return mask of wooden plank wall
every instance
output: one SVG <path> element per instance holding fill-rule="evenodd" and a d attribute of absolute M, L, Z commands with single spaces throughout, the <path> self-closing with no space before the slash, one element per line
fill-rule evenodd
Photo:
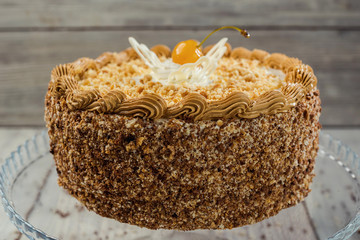
<path fill-rule="evenodd" d="M 55 65 L 71 61 L 84 56 L 95 57 L 105 51 L 120 51 L 128 47 L 127 36 L 133 36 L 150 46 L 161 42 L 172 47 L 179 41 L 190 38 L 202 39 L 210 30 L 222 25 L 235 25 L 247 28 L 253 36 L 249 39 L 242 39 L 236 32 L 230 31 L 219 32 L 209 40 L 209 44 L 227 35 L 232 46 L 244 46 L 251 49 L 260 48 L 272 52 L 279 52 L 298 57 L 313 67 L 318 78 L 323 105 L 322 124 L 326 127 L 360 127 L 360 0 L 297 0 L 293 1 L 279 0 L 256 1 L 252 0 L 237 1 L 233 0 L 217 1 L 211 0 L 185 1 L 145 0 L 137 1 L 123 0 L 87 1 L 7 0 L 0 0 L 0 126 L 43 126 L 43 98 L 46 90 L 50 72 Z"/>

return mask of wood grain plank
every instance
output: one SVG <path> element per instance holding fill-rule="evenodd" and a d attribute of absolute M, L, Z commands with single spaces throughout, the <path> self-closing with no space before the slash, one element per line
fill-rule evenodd
<path fill-rule="evenodd" d="M 29 128 L 25 129 L 21 128 L 9 130 L 8 129 L 0 128 L 0 147 L 1 151 L 0 158 L 0 164 L 2 164 L 4 160 L 11 152 L 16 150 L 17 146 L 23 143 L 27 139 L 31 138 L 35 133 L 39 131 L 38 129 L 34 128 Z M 23 235 L 22 235 L 10 221 L 8 217 L 1 206 L 0 209 L 0 240 L 23 240 L 28 239 Z"/>
<path fill-rule="evenodd" d="M 56 172 L 53 165 L 50 172 L 48 168 L 52 164 L 47 164 L 36 162 L 31 166 L 31 173 L 38 177 L 31 177 L 28 175 L 21 175 L 17 180 L 17 186 L 22 186 L 23 188 L 15 187 L 12 195 L 17 196 L 14 200 L 17 212 L 35 226 L 43 230 L 52 236 L 73 240 L 78 239 L 80 235 L 85 239 L 134 239 L 133 235 L 136 234 L 138 239 L 148 239 L 147 236 L 151 234 L 153 239 L 161 239 L 165 238 L 180 239 L 235 239 L 265 239 L 269 240 L 274 239 L 301 239 L 304 235 L 308 240 L 316 239 L 315 234 L 312 229 L 302 204 L 298 205 L 294 208 L 284 210 L 278 215 L 257 224 L 234 229 L 230 231 L 205 231 L 175 232 L 176 236 L 170 232 L 165 230 L 155 231 L 144 229 L 140 229 L 133 226 L 118 223 L 112 220 L 99 217 L 92 212 L 88 212 L 73 198 L 57 187 L 56 180 Z M 30 129 L 21 130 L 0 128 L 0 141 L 0 147 L 6 147 L 5 156 L 18 145 L 23 143 L 26 139 L 32 136 L 36 130 Z M 15 231 L 9 220 L 0 212 L 0 228 L 5 240 L 16 240 L 25 239 L 25 237 Z M 11 141 L 6 142 L 5 139 L 14 136 Z M 294 217 L 289 221 L 287 216 Z M 81 221 L 85 224 L 76 224 Z M 301 225 L 301 228 L 297 228 L 296 225 Z M 49 162 L 52 159 L 44 159 Z M 47 221 L 43 221 L 46 217 Z"/>
<path fill-rule="evenodd" d="M 358 171 L 353 170 L 357 168 L 343 161 L 347 154 L 335 154 L 339 150 L 336 146 L 332 149 L 326 148 L 321 144 L 315 168 L 316 175 L 311 188 L 317 191 L 313 190 L 307 198 L 306 203 L 312 221 L 316 229 L 322 229 L 317 233 L 321 240 L 334 233 L 334 229 L 341 229 L 353 219 L 359 209 L 359 185 L 355 182 L 359 183 L 359 178 L 354 180 L 347 171 L 338 161 L 344 162 L 346 167 L 350 167 L 354 172 L 358 177 Z M 340 139 L 343 143 L 347 145 L 356 153 L 360 153 L 360 133 L 359 129 L 342 131 L 336 130 L 323 131 L 331 135 L 335 139 Z M 356 231 L 349 239 L 354 240 L 360 240 L 360 231 Z M 327 219 L 330 221 L 323 221 Z"/>
<path fill-rule="evenodd" d="M 324 132 L 331 135 L 335 139 L 341 140 L 341 142 L 349 147 L 356 153 L 360 156 L 360 130 L 358 127 L 357 129 L 347 130 L 341 130 L 337 129 L 325 130 Z M 335 189 L 335 191 L 326 191 L 325 198 L 333 197 L 335 194 L 335 199 L 341 195 L 340 191 L 343 191 L 345 197 L 343 203 L 338 207 L 341 209 L 335 209 L 335 211 L 331 211 L 332 215 L 336 215 L 336 212 L 341 212 L 340 216 L 344 214 L 348 214 L 350 208 L 354 203 L 354 197 L 353 192 L 359 192 L 359 189 L 350 188 L 349 185 L 345 187 L 346 191 Z M 360 229 L 349 239 L 350 240 L 360 240 Z M 333 181 L 336 181 L 342 177 L 337 175 L 335 179 L 332 175 L 329 179 L 330 183 L 329 185 L 332 186 Z M 322 207 L 328 207 L 328 205 L 319 199 L 314 198 L 314 200 L 321 201 L 322 203 Z M 328 174 L 329 176 L 329 171 L 325 170 L 326 171 L 321 171 L 321 174 Z M 333 205 L 329 207 L 334 208 Z M 343 182 L 342 180 L 338 182 Z M 335 183 L 336 185 L 339 183 Z"/>
<path fill-rule="evenodd" d="M 300 203 L 294 207 L 282 210 L 279 214 L 275 216 L 260 222 L 254 225 L 247 226 L 249 239 L 258 240 L 256 239 L 267 240 L 290 239 L 297 239 L 318 240 L 317 233 L 315 229 L 313 229 L 312 224 L 310 220 L 307 215 L 306 210 L 304 203 Z"/>
<path fill-rule="evenodd" d="M 294 219 L 281 218 L 286 215 L 288 211 L 293 211 L 293 208 L 282 211 L 277 216 L 251 226 L 246 226 L 242 228 L 230 231 L 236 231 L 238 235 L 238 239 L 264 239 L 268 240 L 275 239 L 316 239 L 311 230 L 304 220 L 302 220 L 305 216 L 303 204 L 297 206 Z M 14 129 L 0 128 L 0 149 L 2 149 L 0 160 L 6 156 L 19 145 L 39 131 L 39 129 L 30 128 Z M 53 225 L 54 231 L 59 231 L 65 229 L 74 232 L 75 236 L 78 230 L 63 218 L 63 214 L 68 215 L 70 206 L 71 211 L 79 211 L 79 207 L 73 198 L 66 197 L 59 199 L 57 205 L 57 210 L 59 210 L 57 217 L 65 223 L 60 226 L 54 224 L 53 220 L 48 222 Z M 327 130 L 323 132 L 330 134 L 336 138 L 340 139 L 351 147 L 356 152 L 360 153 L 360 129 L 354 129 L 350 130 Z M 26 240 L 27 238 L 19 233 L 0 208 L 0 229 L 1 233 L 0 240 Z M 213 231 L 214 239 L 226 239 L 230 232 L 224 231 Z M 206 239 L 198 234 L 184 233 L 182 239 L 188 239 L 192 236 L 197 239 Z M 330 217 L 336 217 L 337 211 L 341 214 L 346 213 L 340 209 L 336 208 L 328 213 Z M 45 203 L 48 201 L 54 201 L 51 196 L 44 194 L 40 202 Z M 318 208 L 310 209 L 312 215 L 317 217 Z M 87 229 L 86 226 L 82 226 L 86 229 L 81 229 L 82 232 L 86 232 L 93 233 L 92 229 Z M 360 239 L 360 233 L 355 233 L 351 239 Z M 342 183 L 341 176 L 337 176 L 336 183 Z M 56 183 L 55 180 L 46 188 L 52 187 Z M 332 175 L 327 169 L 323 169 L 324 173 Z M 110 226 L 104 226 L 104 232 Z M 38 203 L 38 207 L 41 208 L 43 204 Z M 332 207 L 330 206 L 322 205 L 321 207 Z M 340 195 L 336 195 L 331 197 L 340 197 Z M 329 176 L 329 182 L 333 177 Z M 111 240 L 115 237 L 111 235 Z M 330 193 L 326 191 L 325 195 Z M 325 196 L 326 199 L 331 196 Z M 165 236 L 160 234 L 158 236 Z M 71 239 L 77 239 L 76 237 Z"/>
<path fill-rule="evenodd" d="M 119 1 L 113 0 L 98 1 L 94 0 L 86 1 L 87 0 L 73 1 L 69 0 L 59 1 L 35 0 L 31 1 L 17 0 L 1 0 L 0 5 L 0 27 L 41 27 L 98 26 L 195 26 L 226 25 L 261 26 L 265 25 L 274 26 L 312 26 L 316 25 L 327 26 L 359 26 L 360 14 L 360 4 L 358 0 L 315 0 L 296 0 L 292 1 L 282 0 L 261 1 L 245 0 L 240 2 L 231 0 L 216 1 L 201 0 L 195 1 L 189 0 L 177 1 L 157 0 L 149 1 L 143 0 L 137 1 L 123 0 Z"/>
<path fill-rule="evenodd" d="M 11 126 L 25 125 L 32 126 L 43 126 L 43 99 L 46 91 L 51 69 L 57 64 L 69 62 L 84 56 L 95 57 L 105 51 L 119 51 L 128 47 L 127 36 L 133 36 L 150 46 L 160 43 L 167 44 L 172 47 L 180 40 L 191 38 L 201 39 L 209 31 L 154 31 L 64 32 L 46 32 L 4 33 L 0 34 L 0 125 Z M 360 32 L 356 31 L 251 31 L 253 38 L 245 39 L 238 36 L 236 32 L 230 31 L 224 31 L 211 38 L 209 44 L 225 36 L 229 36 L 229 42 L 234 46 L 244 46 L 250 49 L 259 48 L 274 52 L 282 52 L 291 56 L 296 56 L 313 67 L 318 78 L 323 106 L 323 113 L 321 119 L 322 124 L 336 126 L 360 126 L 360 120 L 360 78 L 360 46 L 358 42 Z"/>

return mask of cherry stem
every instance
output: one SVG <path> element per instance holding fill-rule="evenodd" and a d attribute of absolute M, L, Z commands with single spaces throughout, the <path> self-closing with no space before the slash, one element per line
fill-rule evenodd
<path fill-rule="evenodd" d="M 242 35 L 246 38 L 249 38 L 250 36 L 250 35 L 247 31 L 234 26 L 225 26 L 218 28 L 214 30 L 203 39 L 197 46 L 198 47 L 202 46 L 202 45 L 211 35 L 220 30 L 225 29 L 234 29 L 238 31 Z"/>

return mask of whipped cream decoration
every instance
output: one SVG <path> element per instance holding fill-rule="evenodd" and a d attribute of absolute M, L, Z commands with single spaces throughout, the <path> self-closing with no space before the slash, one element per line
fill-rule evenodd
<path fill-rule="evenodd" d="M 223 56 L 227 49 L 225 45 L 228 39 L 226 38 L 221 39 L 206 55 L 201 57 L 194 63 L 189 63 L 181 65 L 175 63 L 170 59 L 161 62 L 155 53 L 150 50 L 145 44 L 139 44 L 132 36 L 129 39 L 130 44 L 140 57 L 153 71 L 152 76 L 154 81 L 162 83 L 163 85 L 178 84 L 185 84 L 187 83 L 192 85 L 205 86 L 213 83 L 209 76 L 214 72 L 217 67 L 217 63 L 222 56 Z"/>

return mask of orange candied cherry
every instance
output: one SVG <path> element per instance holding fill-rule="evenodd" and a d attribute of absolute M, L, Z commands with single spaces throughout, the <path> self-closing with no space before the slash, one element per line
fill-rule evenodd
<path fill-rule="evenodd" d="M 197 61 L 203 55 L 202 51 L 200 47 L 198 47 L 199 43 L 198 41 L 191 39 L 192 40 L 187 40 L 179 42 L 174 48 L 172 52 L 172 61 L 175 63 L 182 64 L 180 65 L 187 63 L 193 63 Z"/>
<path fill-rule="evenodd" d="M 206 40 L 214 33 L 220 30 L 228 28 L 234 29 L 240 32 L 244 37 L 249 38 L 250 34 L 245 30 L 232 26 L 224 26 L 219 28 L 218 28 L 213 31 L 204 38 L 200 43 L 197 41 L 192 39 L 179 42 L 174 48 L 172 52 L 172 60 L 173 62 L 178 64 L 193 63 L 197 61 L 203 54 L 201 48 L 201 47 Z"/>

